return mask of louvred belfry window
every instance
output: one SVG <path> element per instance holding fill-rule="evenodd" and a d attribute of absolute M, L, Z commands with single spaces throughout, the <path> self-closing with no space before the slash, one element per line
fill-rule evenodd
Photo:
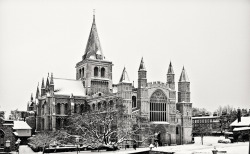
<path fill-rule="evenodd" d="M 94 70 L 94 76 L 98 76 L 98 67 L 95 67 Z"/>
<path fill-rule="evenodd" d="M 101 68 L 101 77 L 105 77 L 105 68 Z"/>

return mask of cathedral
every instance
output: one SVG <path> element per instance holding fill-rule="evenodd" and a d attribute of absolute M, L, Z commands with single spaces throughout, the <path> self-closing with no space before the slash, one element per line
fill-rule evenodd
<path fill-rule="evenodd" d="M 187 144 L 192 142 L 192 122 L 191 118 L 192 112 L 192 104 L 190 101 L 190 82 L 184 67 L 183 68 L 178 83 L 178 91 L 175 85 L 175 75 L 171 61 L 167 73 L 166 82 L 147 82 L 147 71 L 143 57 L 138 67 L 138 87 L 136 88 L 129 79 L 128 74 L 125 67 L 123 70 L 118 84 L 114 84 L 112 80 L 112 61 L 106 60 L 102 49 L 97 31 L 95 19 L 95 14 L 85 51 L 81 61 L 77 62 L 75 67 L 76 75 L 76 79 L 55 78 L 51 72 L 44 81 L 43 77 L 41 86 L 38 86 L 35 97 L 31 96 L 31 100 L 27 104 L 27 111 L 35 111 L 36 124 L 35 128 L 37 132 L 45 130 L 58 130 L 64 127 L 67 117 L 74 113 L 80 114 L 88 111 L 100 109 L 103 106 L 115 107 L 115 104 L 118 97 L 122 99 L 129 115 L 139 115 L 146 118 L 145 124 L 151 126 L 156 135 L 155 140 L 162 145 L 174 145 Z M 143 141 L 143 133 L 139 139 Z"/>

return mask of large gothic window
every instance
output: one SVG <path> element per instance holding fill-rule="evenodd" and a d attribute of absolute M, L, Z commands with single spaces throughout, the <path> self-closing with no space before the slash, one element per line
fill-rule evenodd
<path fill-rule="evenodd" d="M 167 98 L 164 93 L 160 90 L 157 90 L 151 95 L 150 100 L 150 121 L 166 121 L 167 117 Z"/>
<path fill-rule="evenodd" d="M 105 68 L 101 68 L 101 77 L 105 77 Z"/>
<path fill-rule="evenodd" d="M 98 76 L 98 67 L 95 67 L 94 70 L 94 76 Z"/>

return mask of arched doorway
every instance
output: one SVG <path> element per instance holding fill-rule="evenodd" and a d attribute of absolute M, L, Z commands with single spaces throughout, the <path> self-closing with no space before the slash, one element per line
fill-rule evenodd
<path fill-rule="evenodd" d="M 165 94 L 164 95 L 163 91 L 158 89 L 159 90 L 157 90 L 151 95 L 150 100 L 150 121 L 167 121 L 167 98 Z"/>

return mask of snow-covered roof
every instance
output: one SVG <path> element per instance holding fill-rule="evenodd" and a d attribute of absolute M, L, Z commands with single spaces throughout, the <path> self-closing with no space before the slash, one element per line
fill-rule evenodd
<path fill-rule="evenodd" d="M 125 66 L 122 73 L 122 74 L 120 78 L 120 81 L 118 82 L 123 83 L 132 83 L 130 82 Z"/>
<path fill-rule="evenodd" d="M 31 127 L 24 121 L 14 121 L 14 125 L 13 129 L 31 129 Z"/>
<path fill-rule="evenodd" d="M 220 117 L 218 116 L 203 116 L 199 117 L 192 117 L 192 119 L 215 119 Z"/>
<path fill-rule="evenodd" d="M 170 123 L 163 121 L 153 121 L 149 123 L 152 124 L 167 124 L 168 125 Z"/>
<path fill-rule="evenodd" d="M 54 78 L 54 94 L 61 95 L 69 95 L 69 97 L 72 93 L 74 97 L 75 96 L 86 96 L 85 89 L 83 85 L 82 81 L 78 80 L 68 79 Z"/>
<path fill-rule="evenodd" d="M 230 126 L 250 126 L 250 117 L 241 117 L 241 123 L 240 121 L 239 123 L 237 118 L 232 124 L 231 122 Z"/>
<path fill-rule="evenodd" d="M 250 130 L 250 127 L 241 127 L 237 128 L 234 128 L 233 131 L 237 131 Z"/>
<path fill-rule="evenodd" d="M 185 70 L 184 65 L 182 71 L 179 81 L 180 82 L 189 82 L 189 79 Z"/>

